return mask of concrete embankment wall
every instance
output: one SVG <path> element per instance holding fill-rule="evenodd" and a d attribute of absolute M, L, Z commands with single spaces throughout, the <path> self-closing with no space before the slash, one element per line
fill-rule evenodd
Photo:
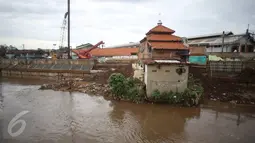
<path fill-rule="evenodd" d="M 66 60 L 68 59 L 60 60 L 51 60 L 47 59 L 31 60 L 12 60 L 2 59 L 1 62 L 0 66 L 1 70 L 1 75 L 4 77 L 9 77 L 30 78 L 44 78 L 57 79 L 68 78 L 85 77 L 89 74 L 94 65 L 94 60 Z"/>

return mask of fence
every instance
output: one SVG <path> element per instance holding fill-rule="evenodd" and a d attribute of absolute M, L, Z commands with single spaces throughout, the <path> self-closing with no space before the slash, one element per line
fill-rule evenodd
<path fill-rule="evenodd" d="M 227 77 L 236 75 L 242 72 L 242 70 L 249 67 L 250 68 L 255 68 L 255 61 L 209 61 L 207 65 L 207 71 L 210 73 L 208 73 L 211 77 L 214 76 L 227 76 Z"/>

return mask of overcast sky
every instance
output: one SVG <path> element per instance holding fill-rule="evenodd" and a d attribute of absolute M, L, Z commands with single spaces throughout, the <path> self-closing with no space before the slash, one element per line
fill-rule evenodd
<path fill-rule="evenodd" d="M 145 35 L 145 33 L 156 25 L 160 18 L 164 25 L 176 31 L 176 35 L 184 37 L 221 32 L 224 30 L 236 33 L 244 33 L 249 23 L 250 29 L 255 30 L 255 0 L 164 0 L 71 0 L 71 42 L 73 46 L 88 42 L 94 44 L 102 40 L 105 42 L 105 46 L 109 46 L 140 41 Z M 35 48 L 53 48 L 53 44 L 59 44 L 60 38 L 60 29 L 64 15 L 67 9 L 67 0 L 0 0 L 0 17 L 1 21 L 0 32 L 0 44 L 11 44 L 20 48 L 23 43 L 26 49 Z"/>

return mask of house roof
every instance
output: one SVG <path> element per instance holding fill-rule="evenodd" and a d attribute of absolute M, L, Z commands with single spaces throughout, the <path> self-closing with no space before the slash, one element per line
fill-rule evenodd
<path fill-rule="evenodd" d="M 221 33 L 216 33 L 204 35 L 200 35 L 196 36 L 188 37 L 188 40 L 199 39 L 209 38 L 216 37 L 221 37 L 223 34 L 223 32 L 219 32 Z M 232 35 L 234 34 L 230 31 L 226 31 L 225 34 L 227 36 Z"/>
<path fill-rule="evenodd" d="M 148 35 L 152 33 L 164 33 L 173 34 L 175 31 L 162 25 L 163 24 L 158 24 L 157 26 L 153 28 L 148 32 L 147 33 L 146 35 Z"/>
<path fill-rule="evenodd" d="M 179 42 L 150 42 L 151 45 L 153 49 L 185 49 L 189 50 L 188 49 L 183 43 Z"/>
<path fill-rule="evenodd" d="M 93 50 L 89 53 L 93 56 L 100 57 L 117 56 L 131 56 L 133 54 L 137 54 L 138 52 L 138 48 L 98 48 Z"/>
<path fill-rule="evenodd" d="M 140 41 L 141 43 L 145 41 L 149 42 L 153 49 L 175 49 L 173 50 L 180 49 L 187 49 L 187 47 L 183 44 L 182 39 L 183 38 L 173 35 L 172 35 L 175 31 L 162 25 L 162 22 L 160 21 L 157 26 L 153 28 L 147 33 L 145 38 L 144 38 Z"/>
<path fill-rule="evenodd" d="M 181 43 L 182 39 L 182 38 L 179 37 L 174 35 L 166 34 L 163 35 L 159 34 L 150 34 L 152 35 L 148 35 L 147 38 L 149 41 L 180 41 Z"/>
<path fill-rule="evenodd" d="M 219 37 L 215 38 L 210 38 L 200 39 L 192 40 L 188 41 L 188 44 L 191 45 L 221 45 L 222 43 L 222 37 Z M 241 38 L 245 36 L 246 35 L 232 35 L 224 37 L 224 44 L 232 44 L 236 42 Z"/>

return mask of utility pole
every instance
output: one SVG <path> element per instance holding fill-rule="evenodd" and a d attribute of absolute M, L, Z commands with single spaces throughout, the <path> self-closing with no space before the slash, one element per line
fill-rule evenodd
<path fill-rule="evenodd" d="M 66 1 L 68 2 L 68 59 L 71 59 L 70 52 L 70 0 Z"/>
<path fill-rule="evenodd" d="M 222 49 L 221 51 L 223 54 L 224 42 L 225 30 L 224 32 L 223 30 L 222 41 Z"/>
<path fill-rule="evenodd" d="M 248 43 L 249 35 L 249 25 L 248 23 L 248 27 L 246 31 L 245 40 L 245 51 L 243 52 L 248 52 L 247 41 Z"/>

